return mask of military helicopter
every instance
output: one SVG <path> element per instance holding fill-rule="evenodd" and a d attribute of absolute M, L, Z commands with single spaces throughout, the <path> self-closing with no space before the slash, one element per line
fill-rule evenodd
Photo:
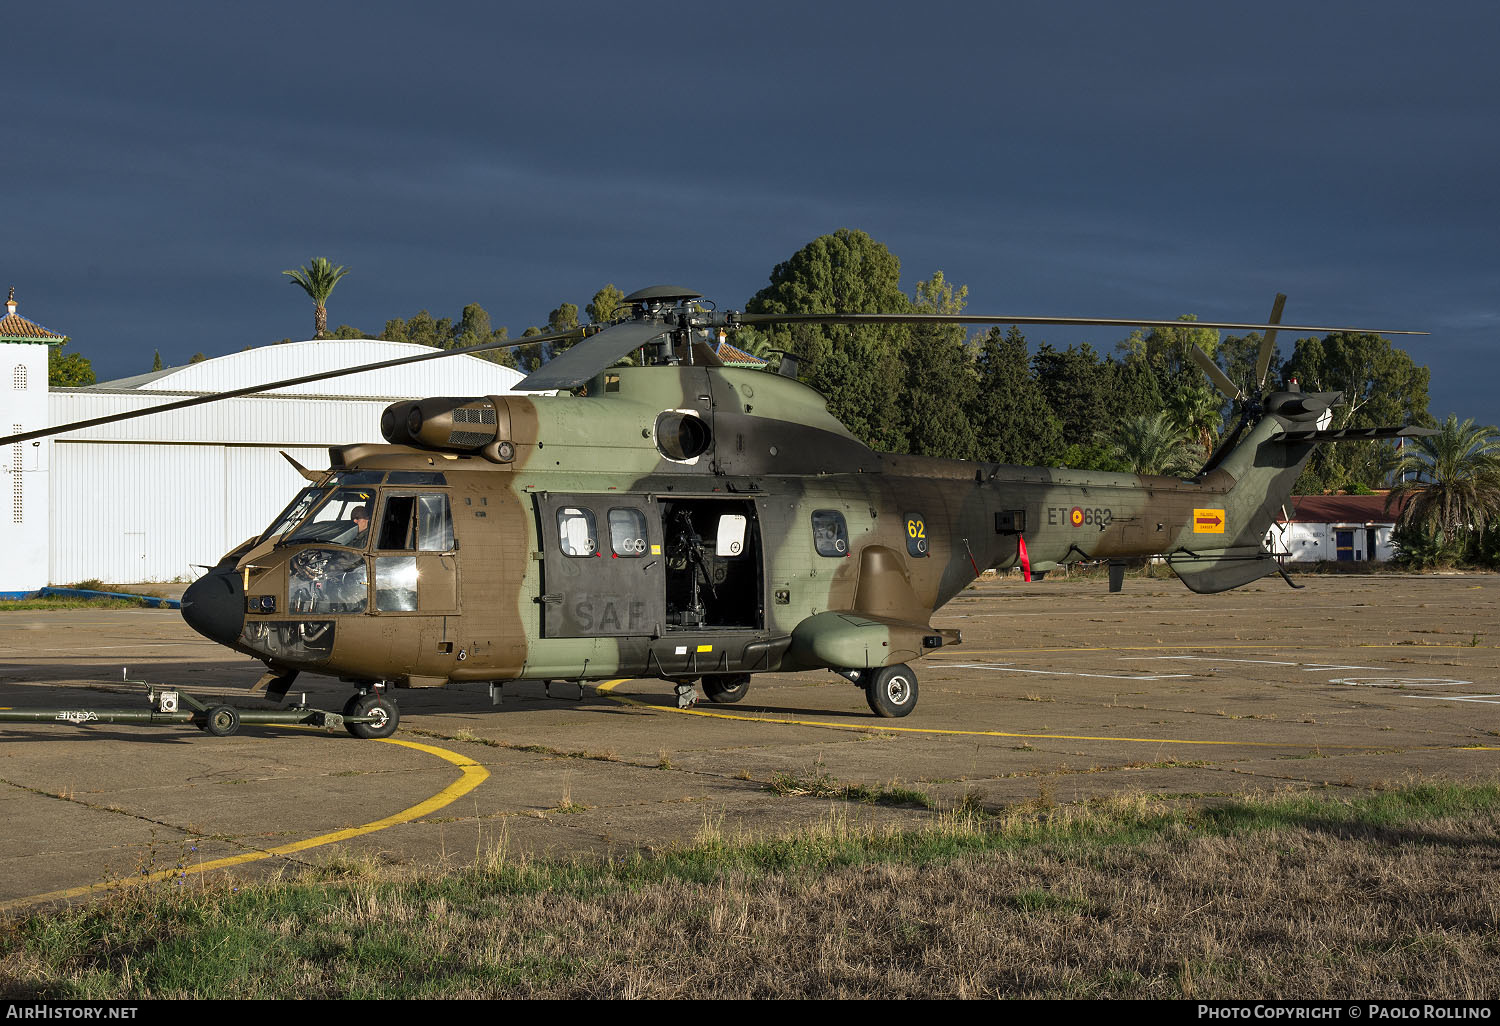
<path fill-rule="evenodd" d="M 1279 570 L 1262 541 L 1315 445 L 1348 437 L 1366 439 L 1425 433 L 1416 427 L 1328 431 L 1337 393 L 1302 393 L 1295 383 L 1265 391 L 1284 295 L 1266 325 L 1195 322 L 1196 327 L 1264 331 L 1251 390 L 1244 393 L 1201 350 L 1194 358 L 1241 410 L 1239 424 L 1196 476 L 1189 479 L 999 465 L 874 452 L 829 414 L 824 396 L 796 380 L 795 359 L 784 358 L 779 373 L 724 367 L 706 340 L 751 325 L 929 323 L 1166 326 L 1178 321 L 918 314 L 753 314 L 709 310 L 690 289 L 660 285 L 626 296 L 630 315 L 613 324 L 318 374 L 153 407 L 143 415 L 357 371 L 511 345 L 582 339 L 518 384 L 520 394 L 395 402 L 381 416 L 385 444 L 333 445 L 327 472 L 295 466 L 309 483 L 263 533 L 228 552 L 182 598 L 183 619 L 202 635 L 263 662 L 267 670 L 254 689 L 279 702 L 302 671 L 336 676 L 356 687 L 343 712 L 349 732 L 368 739 L 392 734 L 400 716 L 388 689 L 518 681 L 587 681 L 618 677 L 659 678 L 674 683 L 680 703 L 741 701 L 755 672 L 831 669 L 861 688 L 877 717 L 904 717 L 918 705 L 918 678 L 909 663 L 961 639 L 957 631 L 931 627 L 932 614 L 988 568 L 1045 572 L 1069 560 L 1109 561 L 1111 591 L 1121 588 L 1125 557 L 1161 556 L 1193 591 L 1231 590 Z M 122 418 L 117 415 L 0 439 L 3 444 Z M 643 366 L 616 366 L 639 349 Z M 1309 333 L 1354 329 L 1284 326 Z"/>

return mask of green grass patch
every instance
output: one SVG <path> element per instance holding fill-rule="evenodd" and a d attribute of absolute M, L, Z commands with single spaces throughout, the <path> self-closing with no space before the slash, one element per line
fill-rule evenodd
<path fill-rule="evenodd" d="M 767 785 L 767 789 L 778 795 L 840 800 L 865 804 L 935 808 L 937 803 L 926 791 L 901 785 L 895 782 L 885 786 L 846 783 L 838 781 L 824 770 L 821 763 L 815 763 L 812 772 L 804 775 L 777 772 Z"/>
<path fill-rule="evenodd" d="M 624 980 L 607 994 L 631 993 L 639 947 L 652 941 L 666 954 L 661 980 L 671 982 L 677 929 L 704 945 L 725 938 L 727 958 L 746 935 L 778 945 L 784 925 L 820 906 L 858 909 L 847 888 L 878 885 L 883 873 L 918 880 L 1019 852 L 1021 866 L 1160 864 L 1168 853 L 1207 843 L 1236 867 L 1238 846 L 1281 849 L 1284 837 L 1312 838 L 1313 866 L 1326 863 L 1325 845 L 1357 846 L 1360 853 L 1410 852 L 1414 844 L 1442 845 L 1450 827 L 1425 834 L 1415 827 L 1429 822 L 1493 824 L 1500 813 L 1500 785 L 1421 783 L 1351 798 L 1306 794 L 1242 797 L 1190 805 L 1138 795 L 1065 806 L 1040 798 L 991 813 L 951 810 L 923 827 L 900 829 L 855 823 L 836 815 L 816 827 L 774 836 L 734 835 L 709 823 L 692 842 L 608 858 L 532 859 L 497 851 L 458 871 L 417 873 L 359 857 L 336 858 L 277 880 L 205 884 L 197 878 L 122 889 L 91 905 L 14 915 L 0 925 L 0 992 L 13 998 L 290 997 L 437 997 L 592 994 L 597 978 Z M 1108 918 L 1139 906 L 1127 893 L 1113 911 L 1103 906 L 1116 884 L 1102 891 L 1044 876 L 1009 885 L 982 914 L 972 895 L 944 911 L 942 885 L 930 900 L 874 921 L 888 934 L 872 939 L 873 950 L 919 951 L 962 928 L 976 937 L 1001 936 L 984 916 L 1018 916 L 1031 924 L 1066 923 L 1079 916 Z M 1168 985 L 1178 997 L 1206 984 L 1244 987 L 1247 969 L 1227 950 L 1206 961 L 1101 968 L 1089 979 L 1062 980 L 1046 993 L 1148 994 Z M 1386 938 L 1374 958 L 1397 959 L 1450 951 L 1493 958 L 1461 934 L 1442 927 L 1401 942 Z M 756 935 L 748 895 L 775 892 L 781 908 Z M 1319 902 L 1299 901 L 1295 907 L 1320 915 Z M 856 951 L 865 932 L 844 928 Z M 1219 899 L 1217 884 L 1191 905 Z M 1174 930 L 1155 928 L 1143 935 L 1166 937 Z M 703 979 L 736 981 L 730 972 Z M 836 787 L 843 800 L 863 801 Z M 1280 966 L 1272 957 L 1253 964 Z"/>
<path fill-rule="evenodd" d="M 146 603 L 140 600 L 112 598 L 84 599 L 86 598 L 56 596 L 24 599 L 10 599 L 0 600 L 0 613 L 33 610 L 104 609 L 136 609 L 145 607 Z"/>

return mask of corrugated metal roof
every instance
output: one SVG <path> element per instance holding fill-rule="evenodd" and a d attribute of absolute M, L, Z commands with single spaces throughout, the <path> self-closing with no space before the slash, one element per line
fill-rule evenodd
<path fill-rule="evenodd" d="M 380 415 L 391 399 L 341 397 L 322 399 L 303 396 L 269 396 L 241 397 L 153 416 L 101 425 L 59 435 L 59 441 L 90 440 L 168 444 L 298 446 L 320 447 L 358 442 L 381 442 Z M 152 391 L 53 390 L 48 397 L 48 417 L 54 425 L 142 409 L 172 401 L 173 397 Z M 442 390 L 433 394 L 452 394 Z"/>
<path fill-rule="evenodd" d="M 321 372 L 431 353 L 430 347 L 400 342 L 340 339 L 307 341 L 261 347 L 196 363 L 99 383 L 96 388 L 136 390 L 143 392 L 218 392 Z M 448 359 L 359 373 L 279 389 L 267 394 L 351 396 L 392 399 L 438 395 L 480 395 L 508 393 L 525 374 L 474 356 L 455 355 Z M 465 386 L 455 393 L 455 379 Z"/>

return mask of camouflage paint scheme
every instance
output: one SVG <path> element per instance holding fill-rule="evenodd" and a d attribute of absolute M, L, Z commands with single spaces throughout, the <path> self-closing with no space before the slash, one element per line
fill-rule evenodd
<path fill-rule="evenodd" d="M 393 405 L 382 422 L 386 435 L 415 444 L 333 447 L 326 482 L 352 471 L 438 472 L 446 485 L 414 490 L 448 495 L 455 543 L 445 552 L 400 553 L 420 560 L 417 609 L 315 616 L 290 613 L 288 562 L 308 546 L 268 537 L 238 547 L 192 589 L 183 613 L 199 632 L 266 662 L 271 675 L 311 669 L 362 685 L 437 686 L 448 682 L 653 677 L 687 681 L 704 675 L 822 668 L 851 671 L 909 662 L 959 637 L 930 627 L 930 616 L 985 569 L 1014 567 L 1022 537 L 1033 566 L 1042 570 L 1072 560 L 1164 554 L 1194 590 L 1219 591 L 1260 578 L 1276 568 L 1261 552 L 1263 536 L 1314 445 L 1284 437 L 1304 417 L 1268 414 L 1197 480 L 1018 467 L 873 452 L 829 415 L 823 396 L 792 379 L 760 371 L 683 366 L 615 369 L 592 382 L 587 395 L 425 400 Z M 726 511 L 747 516 L 746 548 L 737 560 L 715 558 L 700 579 L 730 584 L 719 626 L 667 623 L 669 578 L 682 601 L 683 569 L 668 567 L 673 523 L 698 510 L 700 527 Z M 561 554 L 557 511 L 591 510 L 602 539 L 591 558 Z M 650 551 L 623 558 L 610 550 L 609 510 L 644 511 Z M 685 416 L 709 427 L 707 450 L 692 460 L 667 458 Z M 840 513 L 848 533 L 843 553 L 820 554 L 815 546 L 813 516 Z M 365 560 L 367 580 L 381 552 L 347 549 L 350 566 Z"/>

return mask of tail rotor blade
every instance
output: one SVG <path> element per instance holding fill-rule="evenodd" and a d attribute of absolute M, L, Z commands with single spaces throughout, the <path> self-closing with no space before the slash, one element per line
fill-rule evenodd
<path fill-rule="evenodd" d="M 1263 390 L 1277 336 L 1277 329 L 1271 328 L 1266 331 L 1258 353 L 1255 368 L 1255 382 L 1258 390 Z M 1273 304 L 1273 309 L 1266 323 L 1275 325 L 1280 323 L 1284 305 L 1287 298 L 1285 294 L 1278 293 Z"/>
<path fill-rule="evenodd" d="M 1240 390 L 1234 383 L 1200 347 L 1194 345 L 1189 351 L 1191 357 L 1205 373 L 1224 396 L 1232 401 L 1240 398 Z"/>

